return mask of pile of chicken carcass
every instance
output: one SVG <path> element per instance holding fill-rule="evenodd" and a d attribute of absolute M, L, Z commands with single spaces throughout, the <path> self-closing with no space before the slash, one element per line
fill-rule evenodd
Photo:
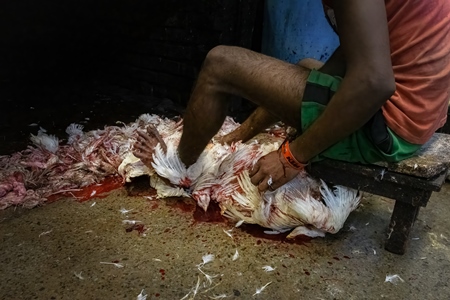
<path fill-rule="evenodd" d="M 52 195 L 79 190 L 87 186 L 100 182 L 109 176 L 121 176 L 125 182 L 134 177 L 149 175 L 151 186 L 155 188 L 159 198 L 179 196 L 192 197 L 205 211 L 212 200 L 218 203 L 222 214 L 237 224 L 248 223 L 255 224 L 271 229 L 273 233 L 291 231 L 288 238 L 301 234 L 312 236 L 324 236 L 325 232 L 336 233 L 341 229 L 350 212 L 358 206 L 360 199 L 357 191 L 337 185 L 331 190 L 323 181 L 312 178 L 305 171 L 277 190 L 261 193 L 250 181 L 248 172 L 260 157 L 279 148 L 285 137 L 284 128 L 275 126 L 246 143 L 237 142 L 230 145 L 223 145 L 215 140 L 240 126 L 228 117 L 221 129 L 199 158 L 197 162 L 188 168 L 180 161 L 176 151 L 182 133 L 182 120 L 177 121 L 148 114 L 143 114 L 135 122 L 118 126 L 107 126 L 103 129 L 84 132 L 82 125 L 72 124 L 66 129 L 68 138 L 65 144 L 41 129 L 38 134 L 31 136 L 32 145 L 25 150 L 0 158 L 0 209 L 4 209 L 12 205 L 21 205 L 30 208 L 43 203 Z M 148 127 L 156 129 L 166 144 L 157 143 L 154 148 L 152 169 L 146 166 L 131 153 L 137 131 L 147 131 Z"/>

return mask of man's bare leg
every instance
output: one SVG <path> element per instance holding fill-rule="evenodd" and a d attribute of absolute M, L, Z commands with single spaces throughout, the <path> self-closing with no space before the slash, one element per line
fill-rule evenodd
<path fill-rule="evenodd" d="M 233 142 L 240 141 L 245 142 L 249 140 L 256 135 L 280 120 L 278 119 L 262 107 L 259 107 L 235 130 L 224 136 L 222 138 L 219 142 L 230 144 Z M 318 69 L 322 67 L 324 63 L 320 61 L 310 58 L 301 59 L 297 64 L 308 69 Z M 301 128 L 296 128 L 299 133 Z"/>
<path fill-rule="evenodd" d="M 208 53 L 193 90 L 184 118 L 184 127 L 178 151 L 181 160 L 188 166 L 195 162 L 210 140 L 218 131 L 222 125 L 227 113 L 229 95 L 240 96 L 253 102 L 267 111 L 265 112 L 261 110 L 256 113 L 266 117 L 258 119 L 261 124 L 266 122 L 267 112 L 274 116 L 275 120 L 280 120 L 291 126 L 297 128 L 300 123 L 301 100 L 309 70 L 301 66 L 292 64 L 239 47 L 218 46 Z"/>

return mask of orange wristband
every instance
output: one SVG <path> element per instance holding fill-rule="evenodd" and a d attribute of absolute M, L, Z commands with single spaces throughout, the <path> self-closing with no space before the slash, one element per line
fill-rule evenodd
<path fill-rule="evenodd" d="M 298 161 L 293 155 L 290 150 L 289 143 L 286 139 L 281 146 L 281 152 L 286 161 L 288 162 L 289 166 L 297 170 L 302 170 L 309 164 L 305 164 Z"/>

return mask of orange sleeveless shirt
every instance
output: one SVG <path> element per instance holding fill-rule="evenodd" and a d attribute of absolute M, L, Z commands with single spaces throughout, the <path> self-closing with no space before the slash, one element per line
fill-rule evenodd
<path fill-rule="evenodd" d="M 425 144 L 436 130 L 444 125 L 446 121 L 450 92 L 450 0 L 385 0 L 390 42 L 391 58 L 396 84 L 396 91 L 388 101 L 381 107 L 388 127 L 407 141 L 414 144 Z M 323 1 L 327 16 L 332 16 L 331 12 L 326 10 L 333 6 L 331 1 Z"/>

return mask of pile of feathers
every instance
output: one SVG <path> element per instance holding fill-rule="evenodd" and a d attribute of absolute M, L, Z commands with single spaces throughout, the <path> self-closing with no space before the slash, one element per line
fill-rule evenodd
<path fill-rule="evenodd" d="M 228 117 L 220 130 L 203 152 L 196 163 L 186 168 L 177 155 L 177 147 L 180 140 L 183 127 L 182 119 L 168 119 L 157 115 L 143 114 L 135 122 L 113 126 L 107 126 L 103 129 L 84 132 L 82 125 L 72 124 L 65 130 L 69 137 L 64 143 L 41 129 L 38 134 L 31 136 L 32 144 L 25 150 L 6 156 L 0 156 L 0 209 L 4 209 L 12 205 L 20 205 L 31 208 L 44 203 L 53 195 L 82 189 L 93 184 L 100 184 L 107 176 L 121 176 L 124 182 L 129 182 L 135 177 L 146 175 L 150 177 L 150 185 L 156 189 L 159 198 L 183 196 L 192 198 L 206 211 L 212 200 L 217 203 L 223 215 L 238 225 L 243 223 L 256 224 L 271 230 L 271 234 L 290 231 L 288 238 L 303 235 L 314 237 L 337 232 L 341 229 L 350 213 L 358 206 L 360 199 L 358 191 L 342 186 L 330 187 L 321 180 L 312 177 L 304 171 L 289 182 L 274 191 L 259 192 L 257 187 L 252 184 L 248 172 L 261 157 L 272 151 L 277 150 L 286 137 L 285 127 L 273 126 L 246 143 L 239 142 L 224 145 L 218 142 L 220 137 L 236 129 L 240 125 Z M 137 131 L 147 132 L 148 128 L 156 129 L 165 145 L 155 141 L 152 166 L 147 166 L 138 158 L 133 155 L 132 150 Z"/>

